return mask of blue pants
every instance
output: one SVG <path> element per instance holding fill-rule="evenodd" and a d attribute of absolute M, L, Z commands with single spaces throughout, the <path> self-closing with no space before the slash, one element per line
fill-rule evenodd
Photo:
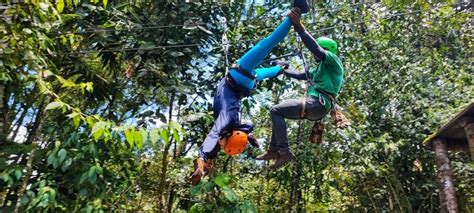
<path fill-rule="evenodd" d="M 205 160 L 215 158 L 220 150 L 220 147 L 217 142 L 220 135 L 226 131 L 231 131 L 240 124 L 239 112 L 240 108 L 241 92 L 234 89 L 224 78 L 219 82 L 214 99 L 213 107 L 215 122 L 210 132 L 207 136 L 199 151 L 199 156 L 204 158 Z M 250 71 L 255 75 L 255 67 L 261 64 L 263 60 L 279 42 L 283 40 L 288 33 L 291 27 L 291 22 L 287 17 L 277 28 L 272 34 L 259 42 L 251 49 L 242 56 L 238 61 L 239 66 L 244 69 Z M 240 85 L 247 85 L 249 90 L 255 88 L 255 82 L 239 73 L 230 71 L 230 73 L 235 80 Z M 259 79 L 266 77 L 272 77 L 276 75 L 279 70 L 268 68 L 266 69 L 262 69 Z"/>
<path fill-rule="evenodd" d="M 281 69 L 280 67 L 275 67 L 254 69 L 263 62 L 263 60 L 271 51 L 274 47 L 286 37 L 292 25 L 290 19 L 285 17 L 285 20 L 276 28 L 274 32 L 267 37 L 260 41 L 240 58 L 237 62 L 241 68 L 248 71 L 251 75 L 256 76 L 257 80 L 262 80 L 266 78 L 270 78 L 276 76 Z M 243 75 L 239 73 L 235 70 L 230 70 L 230 74 L 235 80 L 239 85 L 249 90 L 253 90 L 256 86 L 256 82 Z"/>

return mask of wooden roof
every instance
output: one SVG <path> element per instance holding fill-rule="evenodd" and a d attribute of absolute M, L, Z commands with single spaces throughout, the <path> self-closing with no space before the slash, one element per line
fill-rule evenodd
<path fill-rule="evenodd" d="M 445 140 L 448 150 L 468 150 L 468 142 L 464 130 L 464 126 L 470 123 L 474 122 L 474 102 L 467 106 L 464 110 L 459 113 L 446 124 L 442 127 L 436 132 L 425 139 L 423 143 L 431 148 L 431 142 L 435 139 L 439 138 Z"/>

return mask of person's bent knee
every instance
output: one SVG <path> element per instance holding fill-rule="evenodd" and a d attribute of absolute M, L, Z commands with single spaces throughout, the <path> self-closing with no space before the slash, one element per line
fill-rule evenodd
<path fill-rule="evenodd" d="M 272 106 L 270 109 L 270 111 L 271 115 L 275 115 L 279 114 L 278 110 L 280 109 L 276 106 Z"/>

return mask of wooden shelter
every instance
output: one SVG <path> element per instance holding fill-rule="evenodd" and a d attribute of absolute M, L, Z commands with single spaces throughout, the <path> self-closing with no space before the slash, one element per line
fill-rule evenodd
<path fill-rule="evenodd" d="M 434 155 L 438 171 L 437 176 L 440 189 L 440 205 L 441 212 L 458 212 L 458 208 L 455 193 L 453 178 L 453 174 L 448 155 L 448 151 L 464 151 L 469 153 L 471 160 L 474 160 L 474 102 L 469 105 L 435 133 L 427 138 L 424 142 L 424 144 L 434 151 Z"/>

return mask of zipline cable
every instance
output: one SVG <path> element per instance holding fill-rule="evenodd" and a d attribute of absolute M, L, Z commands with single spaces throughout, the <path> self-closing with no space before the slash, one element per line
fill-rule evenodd
<path fill-rule="evenodd" d="M 78 33 L 76 34 L 89 33 L 100 33 L 105 32 L 124 31 L 144 30 L 149 29 L 159 29 L 174 28 L 181 27 L 185 28 L 190 27 L 205 26 L 206 24 L 204 23 L 200 23 L 202 24 L 190 24 L 170 25 L 153 25 L 138 27 L 126 27 L 125 25 L 123 29 L 96 29 L 90 28 L 83 31 L 76 32 Z M 60 33 L 63 34 L 74 34 L 74 32 L 63 32 L 65 33 Z"/>

